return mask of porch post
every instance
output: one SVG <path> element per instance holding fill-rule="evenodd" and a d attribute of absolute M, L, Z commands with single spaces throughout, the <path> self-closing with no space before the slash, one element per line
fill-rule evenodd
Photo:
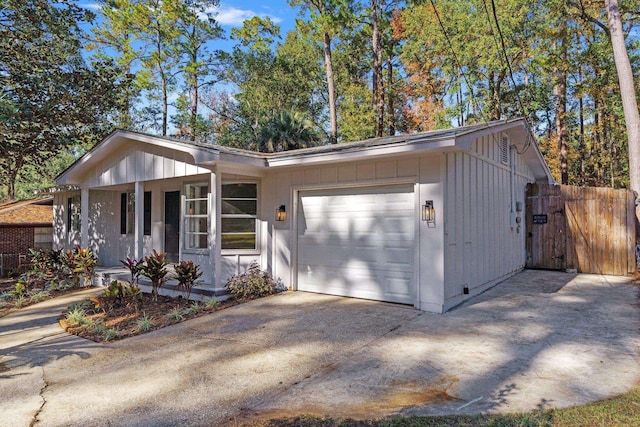
<path fill-rule="evenodd" d="M 208 243 L 210 258 L 211 286 L 215 288 L 221 287 L 221 279 L 220 275 L 221 265 L 221 258 L 220 245 L 221 239 L 219 235 L 220 225 L 220 208 L 221 210 L 220 197 L 221 185 L 219 181 L 219 175 L 217 171 L 211 171 L 210 180 L 209 220 L 210 228 Z"/>
<path fill-rule="evenodd" d="M 89 232 L 88 228 L 89 216 L 89 188 L 81 188 L 81 203 L 80 207 L 81 217 L 81 246 L 86 249 L 89 245 Z"/>
<path fill-rule="evenodd" d="M 135 201 L 134 224 L 134 239 L 135 243 L 134 250 L 134 257 L 139 260 L 143 257 L 144 253 L 144 188 L 144 183 L 140 181 L 135 181 L 135 193 L 134 197 Z"/>

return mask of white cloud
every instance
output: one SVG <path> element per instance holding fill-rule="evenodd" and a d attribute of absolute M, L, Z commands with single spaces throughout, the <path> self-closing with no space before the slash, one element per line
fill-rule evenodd
<path fill-rule="evenodd" d="M 102 6 L 102 5 L 94 3 L 89 3 L 81 5 L 83 8 L 92 10 L 97 11 L 101 10 Z"/>
<path fill-rule="evenodd" d="M 282 19 L 264 14 L 259 14 L 251 10 L 234 8 L 236 7 L 222 6 L 224 7 L 214 8 L 212 11 L 217 22 L 224 26 L 241 26 L 245 20 L 251 19 L 255 16 L 268 17 L 275 23 L 280 23 Z"/>

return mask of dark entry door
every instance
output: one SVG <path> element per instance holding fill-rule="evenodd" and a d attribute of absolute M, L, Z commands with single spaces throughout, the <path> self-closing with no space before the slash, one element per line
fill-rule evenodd
<path fill-rule="evenodd" d="M 170 192 L 165 192 L 164 201 L 165 234 L 164 241 L 164 246 L 168 261 L 173 262 L 178 262 L 179 258 L 180 219 L 180 191 L 174 191 Z"/>

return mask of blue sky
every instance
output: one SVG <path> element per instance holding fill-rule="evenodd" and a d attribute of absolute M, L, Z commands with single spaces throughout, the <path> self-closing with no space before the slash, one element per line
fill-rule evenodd
<path fill-rule="evenodd" d="M 290 7 L 287 0 L 221 0 L 220 5 L 216 10 L 216 20 L 221 24 L 228 34 L 233 27 L 241 27 L 244 21 L 255 16 L 265 17 L 269 17 L 277 24 L 281 26 L 281 33 L 283 38 L 287 31 L 293 28 L 298 10 Z M 77 3 L 83 7 L 96 11 L 99 7 L 97 2 L 89 0 L 81 0 Z"/>
<path fill-rule="evenodd" d="M 293 29 L 299 9 L 289 6 L 288 0 L 221 0 L 220 5 L 215 11 L 216 15 L 216 19 L 226 32 L 227 40 L 216 40 L 209 43 L 209 47 L 213 50 L 218 49 L 230 51 L 236 42 L 229 40 L 230 30 L 235 27 L 241 27 L 244 21 L 255 16 L 268 17 L 275 23 L 281 27 L 281 35 L 283 39 L 288 31 Z M 78 0 L 78 5 L 91 10 L 97 13 L 100 6 L 95 0 Z M 178 97 L 178 90 L 170 96 L 170 103 L 174 102 Z M 91 26 L 83 26 L 85 31 L 90 31 Z M 218 87 L 226 89 L 225 84 L 220 83 Z M 174 113 L 174 107 L 170 105 L 170 114 Z M 170 124 L 170 132 L 175 131 Z M 98 21 L 93 25 L 100 25 L 98 16 Z"/>

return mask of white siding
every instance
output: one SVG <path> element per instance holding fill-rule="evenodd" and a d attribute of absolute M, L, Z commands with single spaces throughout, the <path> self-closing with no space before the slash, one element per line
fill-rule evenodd
<path fill-rule="evenodd" d="M 131 144 L 113 152 L 107 161 L 103 162 L 96 168 L 91 171 L 90 175 L 84 178 L 83 186 L 87 186 L 93 188 L 132 183 L 138 181 L 147 181 L 191 176 L 210 172 L 210 170 L 194 165 L 193 160 L 189 154 L 165 148 L 138 143 Z"/>
<path fill-rule="evenodd" d="M 452 307 L 523 268 L 526 260 L 525 247 L 524 212 L 515 212 L 516 202 L 521 202 L 524 207 L 526 183 L 536 181 L 519 155 L 514 152 L 510 158 L 514 160 L 512 177 L 512 165 L 501 163 L 500 134 L 478 138 L 473 144 L 471 153 L 461 152 L 447 153 L 445 163 L 446 224 L 445 231 L 445 310 Z M 522 218 L 519 230 L 513 218 L 518 215 Z M 465 285 L 470 289 L 469 295 L 463 295 L 463 289 Z M 514 188 L 512 201 L 511 182 L 512 178 Z"/>
<path fill-rule="evenodd" d="M 417 240 L 415 245 L 413 265 L 418 265 L 413 278 L 418 294 L 417 306 L 425 310 L 441 312 L 443 307 L 443 291 L 444 275 L 442 249 L 443 245 L 443 222 L 439 222 L 434 228 L 427 228 L 426 224 L 419 220 L 420 206 L 426 200 L 434 200 L 439 221 L 444 217 L 441 177 L 443 154 L 437 153 L 421 157 L 405 157 L 376 161 L 372 160 L 299 168 L 293 168 L 269 173 L 262 181 L 263 197 L 261 203 L 261 218 L 268 224 L 263 236 L 267 241 L 261 256 L 263 268 L 270 270 L 274 276 L 281 278 L 287 286 L 295 286 L 296 282 L 295 254 L 296 242 L 293 233 L 294 207 L 294 196 L 299 192 L 322 189 L 332 189 L 348 187 L 375 186 L 403 183 L 415 185 L 416 200 L 414 217 L 414 227 Z M 285 204 L 287 211 L 287 220 L 283 222 L 274 222 L 276 206 Z M 227 275 L 243 269 L 237 266 L 241 259 L 235 261 L 225 258 Z"/>

